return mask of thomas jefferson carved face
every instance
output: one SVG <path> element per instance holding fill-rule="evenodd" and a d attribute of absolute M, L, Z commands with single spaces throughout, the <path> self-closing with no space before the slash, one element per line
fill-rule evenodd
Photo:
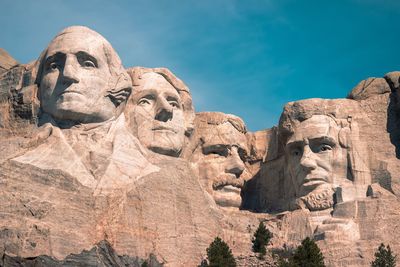
<path fill-rule="evenodd" d="M 225 122 L 213 124 L 203 123 L 202 128 L 197 130 L 201 140 L 201 147 L 195 151 L 192 161 L 197 164 L 197 166 L 200 182 L 205 190 L 211 195 L 216 203 L 221 207 L 238 208 L 241 206 L 241 189 L 244 183 L 243 174 L 245 168 L 244 159 L 247 153 L 247 140 L 245 134 L 234 127 L 227 119 Z"/>
<path fill-rule="evenodd" d="M 332 189 L 346 179 L 347 171 L 347 156 L 346 149 L 342 148 L 339 143 L 339 128 L 334 120 L 328 116 L 324 115 L 314 115 L 309 119 L 302 122 L 296 127 L 294 133 L 288 141 L 286 145 L 286 158 L 289 172 L 295 191 L 297 197 L 304 197 L 307 202 L 307 196 L 311 197 L 310 201 L 315 203 L 306 203 L 312 209 L 323 209 L 325 205 L 332 205 Z M 330 203 L 321 203 L 326 200 Z M 317 207 L 311 207 L 315 204 Z"/>
<path fill-rule="evenodd" d="M 135 134 L 143 145 L 149 149 L 157 153 L 173 156 L 178 156 L 182 149 L 185 138 L 185 120 L 181 98 L 177 90 L 160 74 L 153 72 L 149 72 L 142 75 L 139 86 L 135 88 L 132 98 L 133 108 L 132 116 L 134 121 L 133 125 Z"/>
<path fill-rule="evenodd" d="M 43 62 L 39 89 L 42 109 L 45 113 L 52 115 L 55 119 L 82 122 L 99 122 L 107 120 L 114 116 L 115 106 L 108 96 L 106 97 L 109 86 L 112 76 L 104 50 L 104 38 L 92 31 L 83 27 L 71 27 L 73 29 L 57 36 L 49 45 Z"/>

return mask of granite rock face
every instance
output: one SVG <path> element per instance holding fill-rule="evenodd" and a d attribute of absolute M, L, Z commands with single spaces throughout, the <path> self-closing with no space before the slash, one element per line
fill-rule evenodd
<path fill-rule="evenodd" d="M 396 230 L 400 225 L 400 72 L 391 72 L 380 78 L 369 78 L 361 82 L 343 99 L 308 99 L 285 104 L 278 126 L 250 133 L 243 120 L 234 115 L 217 112 L 195 113 L 189 88 L 168 69 L 136 67 L 126 69 L 110 43 L 99 34 L 85 27 L 75 26 L 65 29 L 56 36 L 35 62 L 21 65 L 0 49 L 0 266 L 140 266 L 146 260 L 150 266 L 197 266 L 206 255 L 206 249 L 217 235 L 228 243 L 240 266 L 272 266 L 275 260 L 272 256 L 260 262 L 251 250 L 251 239 L 259 223 L 264 222 L 273 235 L 268 251 L 287 256 L 306 237 L 313 237 L 323 252 L 327 266 L 369 266 L 375 250 L 381 242 L 389 244 L 396 254 L 400 253 L 400 237 Z"/>

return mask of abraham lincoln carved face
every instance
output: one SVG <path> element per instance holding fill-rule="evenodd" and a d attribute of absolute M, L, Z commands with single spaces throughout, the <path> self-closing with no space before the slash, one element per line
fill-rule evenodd
<path fill-rule="evenodd" d="M 297 197 L 302 198 L 310 209 L 321 209 L 329 207 L 333 204 L 333 187 L 339 185 L 347 178 L 347 150 L 341 146 L 339 140 L 339 134 L 340 128 L 331 117 L 324 115 L 315 115 L 310 118 L 299 123 L 294 129 L 293 135 L 288 139 L 285 149 L 285 153 L 288 171 Z"/>

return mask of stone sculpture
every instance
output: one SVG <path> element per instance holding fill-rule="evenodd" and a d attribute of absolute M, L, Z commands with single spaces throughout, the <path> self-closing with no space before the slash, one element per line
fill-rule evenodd
<path fill-rule="evenodd" d="M 131 91 L 131 81 L 118 56 L 110 44 L 99 34 L 85 27 L 79 26 L 73 26 L 65 29 L 56 36 L 39 58 L 36 81 L 42 114 L 39 119 L 42 131 L 39 135 L 43 144 L 19 157 L 13 160 L 45 169 L 60 169 L 76 178 L 82 185 L 98 189 L 98 191 L 115 189 L 156 170 L 143 156 L 139 142 L 127 129 L 123 112 L 127 99 Z"/>
<path fill-rule="evenodd" d="M 316 115 L 302 122 L 295 128 L 293 136 L 286 142 L 286 154 L 287 166 L 296 194 L 307 206 L 311 210 L 316 210 L 328 208 L 333 206 L 333 187 L 347 181 L 347 163 L 346 150 L 342 148 L 339 142 L 339 128 L 333 118 L 323 115 Z"/>
<path fill-rule="evenodd" d="M 367 188 L 371 181 L 367 166 L 367 159 L 354 154 L 358 152 L 359 148 L 357 123 L 350 116 L 346 119 L 338 118 L 327 110 L 323 112 L 312 109 L 305 109 L 304 113 L 283 114 L 280 123 L 284 147 L 285 169 L 291 183 L 297 203 L 306 207 L 310 210 L 321 210 L 333 207 L 334 202 L 342 202 L 365 197 Z M 306 100 L 295 103 L 301 107 L 306 107 L 311 102 Z M 363 163 L 364 171 L 360 168 Z M 303 117 L 306 112 L 307 116 Z"/>
<path fill-rule="evenodd" d="M 190 159 L 198 173 L 201 184 L 219 206 L 237 208 L 241 207 L 241 189 L 244 183 L 243 174 L 245 170 L 245 159 L 248 154 L 248 149 L 246 135 L 247 130 L 245 124 L 240 118 L 233 115 L 215 112 L 196 113 L 195 124 L 195 132 L 193 138 L 194 146 L 192 155 Z"/>
<path fill-rule="evenodd" d="M 184 145 L 191 133 L 193 129 L 194 110 L 190 93 L 186 85 L 167 69 L 163 68 L 157 68 L 153 69 L 137 67 L 127 70 L 132 79 L 134 90 L 129 102 L 127 110 L 127 115 L 130 120 L 130 127 L 134 134 L 146 148 L 156 153 L 177 157 L 181 154 Z"/>
<path fill-rule="evenodd" d="M 52 40 L 47 49 L 43 52 L 39 61 L 39 67 L 36 82 L 39 86 L 39 97 L 42 111 L 61 124 L 98 123 L 117 118 L 121 113 L 127 98 L 131 91 L 130 79 L 123 67 L 117 54 L 108 42 L 99 34 L 87 28 L 81 27 L 71 27 L 62 31 Z"/>
<path fill-rule="evenodd" d="M 111 262 L 115 265 L 138 264 L 145 258 L 154 257 L 164 266 L 197 266 L 204 255 L 208 244 L 219 235 L 229 244 L 240 266 L 263 265 L 250 251 L 252 234 L 262 220 L 274 234 L 268 250 L 278 251 L 295 248 L 307 235 L 316 239 L 323 252 L 327 266 L 369 266 L 375 248 L 382 242 L 387 242 L 397 254 L 400 250 L 400 239 L 395 229 L 400 228 L 400 163 L 399 71 L 388 73 L 382 78 L 369 78 L 359 83 L 345 99 L 307 99 L 286 104 L 277 127 L 249 133 L 240 117 L 218 112 L 202 112 L 195 115 L 190 92 L 187 86 L 168 69 L 136 67 L 125 69 L 110 43 L 99 34 L 85 27 L 75 26 L 64 29 L 54 38 L 36 62 L 21 65 L 0 49 L 0 258 L 0 265 L 42 263 L 46 266 L 71 262 L 87 265 L 97 262 Z"/>

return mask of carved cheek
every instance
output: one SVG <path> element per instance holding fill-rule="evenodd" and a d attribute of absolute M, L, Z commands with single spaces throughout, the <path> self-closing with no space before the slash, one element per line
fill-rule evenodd
<path fill-rule="evenodd" d="M 58 72 L 55 72 L 51 73 L 47 73 L 47 74 L 43 76 L 40 87 L 40 92 L 42 97 L 49 97 L 54 91 L 57 85 L 58 76 Z"/>

